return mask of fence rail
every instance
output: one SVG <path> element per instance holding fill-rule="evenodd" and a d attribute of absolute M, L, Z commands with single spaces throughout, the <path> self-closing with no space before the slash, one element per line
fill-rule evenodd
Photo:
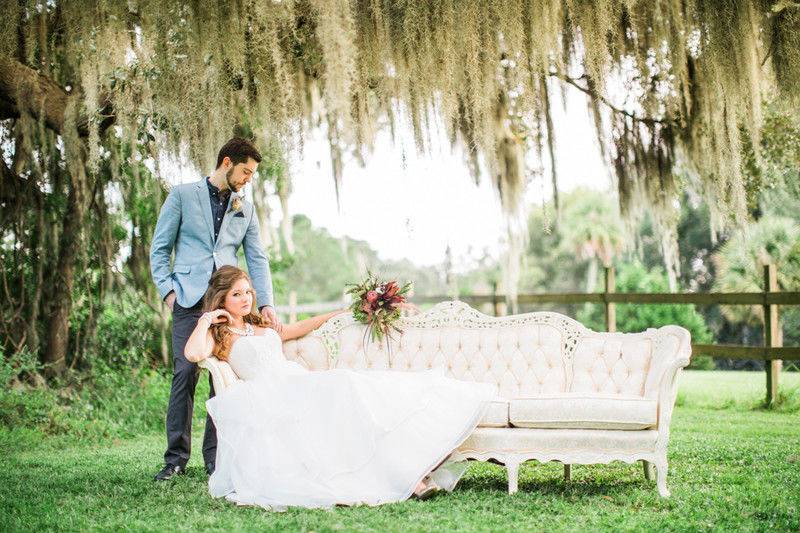
<path fill-rule="evenodd" d="M 684 304 L 707 305 L 757 305 L 763 307 L 764 325 L 763 346 L 751 346 L 712 344 L 692 344 L 693 355 L 704 355 L 719 358 L 762 360 L 766 362 L 766 402 L 771 405 L 777 397 L 780 372 L 783 360 L 800 360 L 800 347 L 783 347 L 779 318 L 779 305 L 800 305 L 800 292 L 778 292 L 776 269 L 774 265 L 764 265 L 764 288 L 762 292 L 708 293 L 618 293 L 615 289 L 615 273 L 612 267 L 606 268 L 604 293 L 564 293 L 520 294 L 516 299 L 516 304 L 560 304 L 595 303 L 603 305 L 607 331 L 616 331 L 616 304 Z M 290 321 L 295 321 L 297 313 L 321 313 L 349 305 L 340 301 L 296 305 L 296 299 L 292 293 L 289 306 L 279 306 L 277 310 L 289 316 Z M 495 316 L 503 316 L 507 308 L 505 294 L 472 295 L 462 295 L 456 298 L 475 307 L 491 303 Z M 417 304 L 434 303 L 452 299 L 452 295 L 411 297 L 412 301 Z"/>
<path fill-rule="evenodd" d="M 520 294 L 517 299 L 518 304 L 552 303 L 564 304 L 579 303 L 636 303 L 659 304 L 736 305 L 795 305 L 800 303 L 800 292 L 767 293 L 755 292 L 721 293 L 562 293 Z M 471 295 L 459 296 L 459 300 L 472 304 L 483 304 L 505 301 L 505 296 L 501 294 L 495 295 Z M 432 303 L 441 301 L 448 298 L 444 296 L 426 296 L 413 298 L 414 303 Z"/>

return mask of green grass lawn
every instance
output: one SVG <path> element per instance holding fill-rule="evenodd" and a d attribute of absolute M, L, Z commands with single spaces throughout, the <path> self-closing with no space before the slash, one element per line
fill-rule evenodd
<path fill-rule="evenodd" d="M 692 370 L 683 371 L 679 379 L 679 393 L 676 402 L 679 406 L 686 405 L 713 409 L 740 408 L 752 408 L 764 402 L 766 395 L 766 372 L 728 371 L 708 371 Z M 800 411 L 800 372 L 782 372 L 779 379 L 783 403 L 777 409 L 783 411 Z"/>
<path fill-rule="evenodd" d="M 454 493 L 423 502 L 411 501 L 375 508 L 337 508 L 331 511 L 292 510 L 276 514 L 256 508 L 240 507 L 208 496 L 200 458 L 193 456 L 187 475 L 163 484 L 150 481 L 159 467 L 165 439 L 159 434 L 147 434 L 132 439 L 86 442 L 68 436 L 40 438 L 40 433 L 22 430 L 0 431 L 0 531 L 31 530 L 167 530 L 412 531 L 623 530 L 800 530 L 800 410 L 794 408 L 800 374 L 783 374 L 788 400 L 783 410 L 753 409 L 763 394 L 763 373 L 683 372 L 678 407 L 674 415 L 669 455 L 671 499 L 659 498 L 653 482 L 644 480 L 640 464 L 573 466 L 573 482 L 564 484 L 560 465 L 527 463 L 520 472 L 520 493 L 508 496 L 504 469 L 476 462 Z M 197 426 L 193 442 L 200 444 L 203 429 Z"/>

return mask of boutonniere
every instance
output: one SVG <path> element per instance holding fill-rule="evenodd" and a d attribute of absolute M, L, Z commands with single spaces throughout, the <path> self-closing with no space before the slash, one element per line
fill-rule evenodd
<path fill-rule="evenodd" d="M 242 200 L 241 196 L 238 195 L 234 195 L 234 196 L 231 203 L 231 207 L 229 212 L 237 212 L 241 210 L 242 204 Z"/>

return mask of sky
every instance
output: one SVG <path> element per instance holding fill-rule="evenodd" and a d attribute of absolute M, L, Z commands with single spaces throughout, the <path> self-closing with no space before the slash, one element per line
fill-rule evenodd
<path fill-rule="evenodd" d="M 309 138 L 303 159 L 293 163 L 292 183 L 293 187 L 289 208 L 291 212 L 306 214 L 316 226 L 326 227 L 334 236 L 346 235 L 367 241 L 385 259 L 407 258 L 420 265 L 438 264 L 444 260 L 446 247 L 451 245 L 454 261 L 465 266 L 471 256 L 480 258 L 485 248 L 496 258 L 504 242 L 505 226 L 498 198 L 487 175 L 479 185 L 475 185 L 460 150 L 453 151 L 443 132 L 435 136 L 431 154 L 421 155 L 416 152 L 409 129 L 405 128 L 406 134 L 393 146 L 388 131 L 380 135 L 373 153 L 363 169 L 356 161 L 345 162 L 341 195 L 341 212 L 337 212 L 334 184 L 327 141 L 318 132 Z M 566 191 L 581 185 L 607 191 L 611 184 L 607 168 L 603 163 L 583 94 L 572 88 L 567 94 L 567 110 L 558 102 L 553 110 L 557 148 L 556 159 L 560 191 Z M 542 205 L 542 199 L 551 197 L 550 177 L 548 172 L 544 179 L 537 179 L 527 189 L 525 204 Z"/>
<path fill-rule="evenodd" d="M 373 151 L 362 168 L 356 160 L 345 160 L 341 193 L 341 211 L 337 209 L 334 183 L 327 141 L 321 131 L 308 133 L 302 157 L 296 154 L 291 164 L 292 193 L 289 200 L 290 214 L 305 214 L 315 226 L 325 228 L 336 237 L 346 235 L 352 238 L 367 241 L 382 259 L 408 259 L 418 265 L 442 264 L 446 248 L 450 246 L 456 271 L 465 269 L 486 251 L 496 258 L 502 250 L 506 231 L 499 200 L 487 175 L 477 186 L 467 168 L 460 150 L 453 151 L 444 133 L 432 134 L 433 147 L 427 155 L 417 154 L 409 127 L 401 127 L 396 143 L 392 144 L 388 131 L 380 133 Z M 564 107 L 559 100 L 552 111 L 556 134 L 556 158 L 560 192 L 580 186 L 608 190 L 611 183 L 607 168 L 602 161 L 583 95 L 570 87 Z M 536 179 L 526 190 L 525 204 L 541 206 L 543 199 L 551 196 L 549 171 L 544 179 Z M 180 181 L 197 180 L 197 173 L 184 167 Z M 275 215 L 282 211 L 275 198 Z"/>

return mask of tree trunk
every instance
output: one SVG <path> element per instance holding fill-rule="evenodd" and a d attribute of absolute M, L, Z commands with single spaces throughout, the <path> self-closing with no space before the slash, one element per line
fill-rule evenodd
<path fill-rule="evenodd" d="M 29 313 L 27 326 L 26 345 L 28 349 L 31 353 L 37 353 L 40 346 L 40 341 L 38 333 L 38 325 L 44 280 L 44 272 L 45 262 L 43 257 L 46 249 L 45 234 L 44 212 L 41 205 L 37 205 L 37 218 L 36 239 L 32 247 L 35 260 L 35 286 L 33 295 L 29 304 Z"/>
<path fill-rule="evenodd" d="M 260 227 L 260 237 L 262 245 L 265 250 L 274 249 L 273 254 L 274 252 L 279 259 L 281 250 L 280 243 L 280 239 L 276 230 L 272 223 L 272 211 L 268 203 L 268 195 L 263 184 L 258 184 L 253 187 L 254 200 L 254 204 Z"/>
<path fill-rule="evenodd" d="M 292 232 L 292 219 L 290 214 L 288 201 L 289 199 L 289 191 L 284 188 L 279 188 L 278 193 L 282 209 L 281 232 L 287 254 L 291 256 L 295 254 L 295 249 Z"/>
<path fill-rule="evenodd" d="M 72 293 L 75 275 L 75 265 L 79 243 L 79 238 L 81 229 L 83 196 L 80 189 L 81 184 L 73 182 L 70 188 L 60 241 L 58 262 L 51 283 L 53 290 L 52 296 L 50 325 L 47 335 L 47 347 L 43 354 L 43 363 L 47 365 L 46 374 L 49 378 L 62 375 L 66 368 L 66 357 L 69 341 L 69 321 L 72 304 Z"/>
<path fill-rule="evenodd" d="M 590 258 L 587 270 L 586 287 L 586 293 L 593 293 L 596 287 L 599 268 L 598 259 L 595 257 Z M 592 311 L 594 304 L 588 302 L 583 305 L 584 309 L 587 314 Z"/>
<path fill-rule="evenodd" d="M 587 271 L 586 288 L 586 293 L 593 293 L 595 289 L 597 284 L 597 280 L 599 269 L 598 260 L 594 257 L 589 260 Z"/>

